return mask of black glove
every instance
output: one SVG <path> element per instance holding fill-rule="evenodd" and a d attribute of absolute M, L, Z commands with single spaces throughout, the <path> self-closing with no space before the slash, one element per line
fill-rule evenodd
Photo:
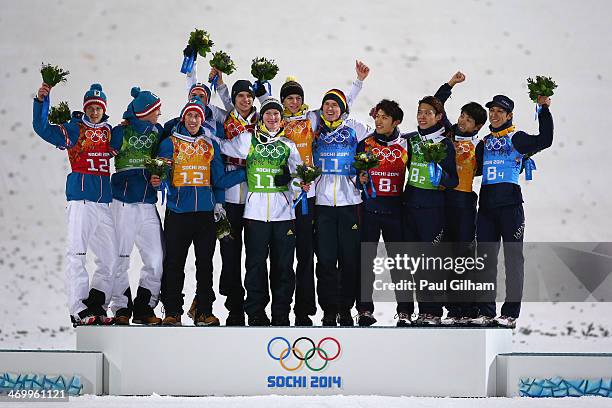
<path fill-rule="evenodd" d="M 286 186 L 291 181 L 291 177 L 288 166 L 285 165 L 283 168 L 283 173 L 278 175 L 274 176 L 274 182 L 276 187 Z"/>
<path fill-rule="evenodd" d="M 264 84 L 258 80 L 256 80 L 254 84 L 255 92 L 255 97 L 260 97 L 266 94 L 267 90 Z"/>
<path fill-rule="evenodd" d="M 183 55 L 186 57 L 194 55 L 194 62 L 195 60 L 196 62 L 198 53 L 196 52 L 194 52 L 194 50 L 192 46 L 188 44 L 183 51 Z"/>

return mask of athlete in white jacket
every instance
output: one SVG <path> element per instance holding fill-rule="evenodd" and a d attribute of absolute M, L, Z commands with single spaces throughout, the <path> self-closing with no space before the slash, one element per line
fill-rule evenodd
<path fill-rule="evenodd" d="M 294 218 L 291 189 L 294 184 L 279 184 L 278 180 L 286 166 L 292 174 L 303 161 L 294 143 L 285 137 L 281 124 L 282 105 L 275 98 L 270 98 L 263 102 L 260 111 L 260 118 L 253 133 L 246 131 L 231 139 L 217 139 L 223 154 L 246 161 L 248 192 L 244 209 L 245 227 L 246 265 L 245 286 L 247 294 L 245 308 L 250 326 L 266 326 L 271 324 L 265 309 L 270 300 L 268 283 L 267 254 L 270 253 L 270 285 L 272 292 L 272 325 L 281 326 L 289 326 L 289 313 L 295 287 L 295 277 L 293 266 L 295 245 Z M 302 185 L 306 192 L 310 187 Z"/>

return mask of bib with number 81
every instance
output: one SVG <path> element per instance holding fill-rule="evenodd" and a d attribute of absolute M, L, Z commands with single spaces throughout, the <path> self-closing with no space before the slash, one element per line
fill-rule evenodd
<path fill-rule="evenodd" d="M 376 190 L 376 194 L 380 196 L 399 196 L 402 192 L 408 158 L 407 147 L 407 140 L 403 138 L 399 138 L 398 142 L 387 146 L 379 144 L 374 137 L 368 137 L 365 141 L 365 150 L 371 152 L 379 159 L 380 163 L 377 168 L 370 170 L 370 175 Z M 371 194 L 371 189 L 368 184 L 368 193 Z"/>
<path fill-rule="evenodd" d="M 199 187 L 210 186 L 210 164 L 214 156 L 214 146 L 203 138 L 199 138 L 192 142 L 180 139 L 172 135 L 172 140 L 174 149 L 173 156 L 172 181 L 172 185 L 176 187 L 192 186 Z"/>

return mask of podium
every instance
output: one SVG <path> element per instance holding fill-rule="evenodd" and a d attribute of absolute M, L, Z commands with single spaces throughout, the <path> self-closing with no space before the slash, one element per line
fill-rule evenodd
<path fill-rule="evenodd" d="M 99 327 L 77 327 L 77 350 L 104 353 L 103 376 L 105 394 L 114 395 L 147 395 L 152 394 L 189 396 L 280 395 L 356 395 L 484 397 L 497 395 L 496 355 L 511 352 L 512 330 L 499 328 L 481 328 L 307 327 L 157 327 L 123 326 Z"/>

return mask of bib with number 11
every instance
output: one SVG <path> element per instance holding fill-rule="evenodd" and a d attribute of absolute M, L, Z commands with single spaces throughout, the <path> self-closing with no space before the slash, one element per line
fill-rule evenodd
<path fill-rule="evenodd" d="M 503 183 L 519 184 L 519 177 L 523 156 L 513 147 L 512 140 L 513 133 L 500 137 L 496 137 L 489 135 L 484 138 L 483 173 L 483 177 L 482 184 L 485 185 Z"/>
<path fill-rule="evenodd" d="M 252 137 L 252 141 L 249 153 L 247 157 L 247 164 L 246 168 L 248 188 L 249 192 L 257 192 L 268 193 L 288 191 L 288 185 L 276 186 L 274 180 L 274 176 L 283 174 L 283 168 L 287 164 L 290 153 L 290 147 L 280 140 L 268 143 L 261 143 L 256 137 Z"/>
<path fill-rule="evenodd" d="M 174 151 L 173 156 L 172 185 L 176 187 L 193 186 L 198 187 L 211 186 L 210 168 L 210 164 L 214 156 L 214 146 L 203 137 L 199 137 L 192 141 L 177 137 L 175 133 L 172 137 Z"/>
<path fill-rule="evenodd" d="M 322 130 L 315 140 L 313 149 L 315 165 L 320 166 L 323 174 L 329 174 L 347 176 L 357 174 L 352 165 L 356 151 L 357 143 L 357 137 L 353 128 L 343 125 L 332 132 Z"/>

